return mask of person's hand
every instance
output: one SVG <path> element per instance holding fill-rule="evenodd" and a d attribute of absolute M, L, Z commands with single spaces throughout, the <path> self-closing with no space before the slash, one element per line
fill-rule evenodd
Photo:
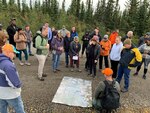
<path fill-rule="evenodd" d="M 49 49 L 49 44 L 48 45 L 47 43 L 46 48 Z"/>
<path fill-rule="evenodd" d="M 97 63 L 97 60 L 93 61 L 96 63 Z"/>

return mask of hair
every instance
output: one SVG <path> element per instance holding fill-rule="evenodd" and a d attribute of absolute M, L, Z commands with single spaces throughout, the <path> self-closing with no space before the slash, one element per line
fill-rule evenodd
<path fill-rule="evenodd" d="M 123 38 L 120 36 L 115 37 L 121 40 Z"/>
<path fill-rule="evenodd" d="M 45 26 L 44 25 L 41 29 L 42 32 L 46 30 L 48 28 Z"/>

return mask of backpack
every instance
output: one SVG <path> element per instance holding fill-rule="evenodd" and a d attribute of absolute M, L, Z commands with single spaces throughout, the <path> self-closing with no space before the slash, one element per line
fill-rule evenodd
<path fill-rule="evenodd" d="M 40 34 L 36 34 L 33 38 L 32 42 L 33 40 L 33 47 L 36 48 L 35 43 L 36 45 L 36 40 L 37 36 L 42 36 Z M 41 43 L 41 45 L 43 41 L 43 37 Z"/>
<path fill-rule="evenodd" d="M 116 88 L 114 86 L 116 82 L 117 81 L 113 81 L 112 84 L 109 84 L 105 79 L 104 83 L 105 85 L 104 96 L 102 98 L 101 105 L 102 103 L 102 108 L 107 110 L 111 110 L 119 108 L 120 104 L 120 95 Z"/>

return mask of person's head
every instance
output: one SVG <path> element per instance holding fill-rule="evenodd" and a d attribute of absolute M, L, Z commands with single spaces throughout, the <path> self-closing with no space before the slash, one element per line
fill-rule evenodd
<path fill-rule="evenodd" d="M 150 38 L 150 32 L 147 32 L 144 36 L 144 38 Z"/>
<path fill-rule="evenodd" d="M 70 31 L 67 31 L 66 34 L 67 37 L 70 38 Z"/>
<path fill-rule="evenodd" d="M 5 44 L 2 48 L 2 53 L 6 56 L 10 58 L 12 60 L 15 58 L 16 54 L 20 54 L 19 53 L 13 45 L 9 44 Z"/>
<path fill-rule="evenodd" d="M 94 42 L 94 45 L 97 45 L 95 44 L 99 42 L 99 37 L 95 35 L 94 35 L 92 39 L 90 40 L 94 40 L 91 42 Z"/>
<path fill-rule="evenodd" d="M 117 36 L 115 42 L 117 44 L 119 44 L 121 41 L 122 36 L 121 38 L 121 36 Z"/>
<path fill-rule="evenodd" d="M 55 27 L 52 27 L 52 32 L 55 31 Z"/>
<path fill-rule="evenodd" d="M 130 40 L 133 36 L 133 31 L 128 31 L 127 35 L 129 39 L 130 37 Z"/>
<path fill-rule="evenodd" d="M 66 29 L 65 24 L 64 26 L 63 24 L 62 29 Z"/>
<path fill-rule="evenodd" d="M 95 27 L 95 30 L 94 30 L 96 34 L 99 33 L 99 27 Z"/>
<path fill-rule="evenodd" d="M 116 29 L 115 32 L 119 33 L 119 29 Z"/>
<path fill-rule="evenodd" d="M 28 25 L 26 25 L 25 28 L 26 31 L 29 31 L 30 30 L 30 26 Z"/>
<path fill-rule="evenodd" d="M 131 39 L 126 39 L 124 42 L 124 47 L 128 49 L 130 49 L 132 45 Z"/>
<path fill-rule="evenodd" d="M 76 29 L 73 25 L 72 30 L 73 32 L 77 30 Z"/>
<path fill-rule="evenodd" d="M 14 25 L 16 25 L 16 19 L 14 18 L 11 19 L 11 24 Z"/>
<path fill-rule="evenodd" d="M 147 38 L 145 43 L 149 46 L 150 46 L 150 38 Z"/>
<path fill-rule="evenodd" d="M 6 34 L 2 31 L 0 31 L 0 46 L 3 46 L 6 42 L 8 38 Z"/>
<path fill-rule="evenodd" d="M 91 44 L 94 45 L 98 44 L 97 43 L 97 40 L 93 38 L 91 40 Z"/>
<path fill-rule="evenodd" d="M 47 21 L 44 25 L 45 27 L 49 27 L 49 23 Z"/>
<path fill-rule="evenodd" d="M 47 37 L 48 33 L 48 27 L 43 26 L 41 32 L 41 33 L 43 37 Z"/>
<path fill-rule="evenodd" d="M 22 28 L 18 28 L 18 30 L 17 30 L 19 34 L 23 34 L 24 32 Z"/>
<path fill-rule="evenodd" d="M 60 30 L 57 32 L 57 38 L 62 38 L 62 34 Z"/>
<path fill-rule="evenodd" d="M 79 37 L 77 36 L 74 37 L 74 42 L 78 43 L 79 41 Z"/>
<path fill-rule="evenodd" d="M 103 39 L 105 42 L 108 41 L 108 35 L 104 35 Z"/>
<path fill-rule="evenodd" d="M 105 79 L 112 79 L 113 70 L 110 68 L 104 68 L 106 69 L 102 70 L 102 73 L 105 77 Z"/>

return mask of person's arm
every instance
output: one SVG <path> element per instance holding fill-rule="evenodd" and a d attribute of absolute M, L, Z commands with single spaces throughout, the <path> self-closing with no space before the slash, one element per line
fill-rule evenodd
<path fill-rule="evenodd" d="M 21 86 L 21 81 L 20 83 L 18 72 L 17 72 L 15 67 L 12 63 L 12 65 L 10 65 L 4 68 L 4 70 L 6 74 L 6 81 L 7 81 L 9 86 L 13 88 L 20 88 Z"/>
<path fill-rule="evenodd" d="M 40 37 L 42 36 L 37 36 L 36 39 L 35 43 L 36 41 L 35 45 L 37 49 L 43 49 L 41 50 L 46 49 L 47 49 L 46 45 L 44 46 L 41 45 L 42 39 L 43 41 L 45 40 Z"/>
<path fill-rule="evenodd" d="M 129 64 L 130 67 L 135 67 L 139 65 L 142 61 L 142 56 L 140 52 L 136 47 L 135 49 L 132 50 L 135 52 L 135 59 L 136 59 L 134 64 Z"/>
<path fill-rule="evenodd" d="M 96 58 L 95 60 L 98 60 L 100 55 L 100 46 L 98 45 Z"/>
<path fill-rule="evenodd" d="M 108 41 L 108 44 L 105 48 L 106 51 L 109 51 L 111 48 L 111 43 L 112 42 Z"/>
<path fill-rule="evenodd" d="M 105 85 L 104 82 L 100 82 L 97 87 L 95 91 L 95 93 L 94 98 L 97 99 L 101 98 L 103 96 L 102 92 L 103 93 L 105 89 Z"/>
<path fill-rule="evenodd" d="M 23 41 L 20 37 L 19 39 L 19 35 L 17 31 L 16 34 L 14 36 L 14 41 L 17 43 L 23 42 Z"/>

